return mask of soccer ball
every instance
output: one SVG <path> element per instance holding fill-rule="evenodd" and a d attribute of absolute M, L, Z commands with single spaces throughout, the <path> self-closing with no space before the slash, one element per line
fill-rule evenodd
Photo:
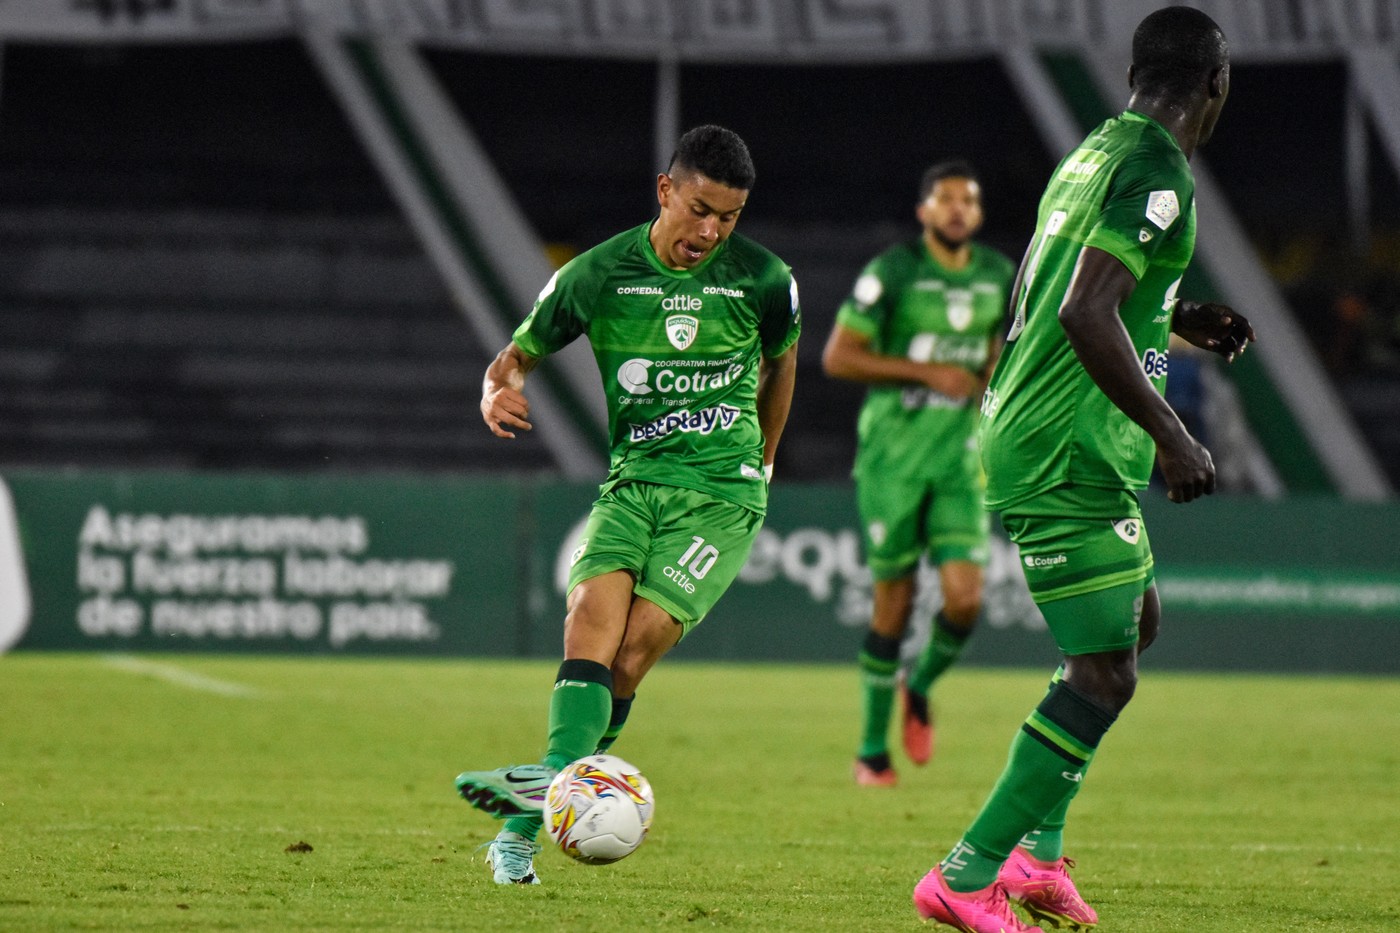
<path fill-rule="evenodd" d="M 599 754 L 576 760 L 556 775 L 547 791 L 544 808 L 545 825 L 551 839 L 569 857 L 586 864 L 608 864 L 624 858 L 640 846 L 651 824 L 655 807 L 654 795 L 649 783 L 636 767 L 613 755 Z"/>

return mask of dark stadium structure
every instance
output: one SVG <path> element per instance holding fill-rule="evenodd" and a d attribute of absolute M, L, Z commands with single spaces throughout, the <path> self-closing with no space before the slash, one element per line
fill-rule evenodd
<path fill-rule="evenodd" d="M 560 454 L 533 435 L 502 444 L 485 431 L 477 410 L 481 373 L 495 350 L 471 327 L 303 43 L 284 39 L 209 44 L 7 44 L 0 93 L 0 459 L 3 466 L 407 472 L 560 471 Z M 911 180 L 932 160 L 955 154 L 970 157 L 984 174 L 987 242 L 1018 258 L 1034 224 L 1035 200 L 1056 160 L 997 58 L 882 63 L 688 64 L 678 66 L 680 125 L 714 121 L 733 125 L 753 146 L 759 179 L 740 228 L 791 262 L 801 289 L 805 324 L 795 405 L 779 457 L 779 472 L 792 480 L 841 480 L 851 464 L 859 388 L 824 378 L 818 357 L 835 312 L 867 256 L 913 230 Z M 1237 64 L 1232 106 L 1204 157 L 1392 483 L 1400 482 L 1400 195 L 1375 131 L 1363 128 L 1369 215 L 1364 231 L 1348 221 L 1346 66 L 1332 60 Z M 658 68 L 645 59 L 503 55 L 437 47 L 424 53 L 427 65 L 482 146 L 532 228 L 557 262 L 650 214 L 649 180 L 659 169 L 654 131 Z"/>

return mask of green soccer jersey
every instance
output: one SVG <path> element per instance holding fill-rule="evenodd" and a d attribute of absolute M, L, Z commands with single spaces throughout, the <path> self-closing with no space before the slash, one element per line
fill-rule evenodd
<path fill-rule="evenodd" d="M 891 247 L 868 263 L 837 315 L 836 323 L 868 338 L 871 350 L 880 354 L 959 366 L 980 374 L 988 361 L 992 337 L 1002 329 L 1014 267 L 1008 258 L 993 250 L 973 243 L 969 263 L 960 270 L 948 270 L 935 259 L 921 237 Z M 920 385 L 871 384 L 858 419 L 858 447 L 854 471 L 857 479 L 915 479 L 950 488 L 974 489 L 981 486 L 973 439 L 978 414 L 973 399 L 956 400 Z"/>
<path fill-rule="evenodd" d="M 1081 252 L 1086 246 L 1106 251 L 1121 261 L 1139 282 L 1118 311 L 1146 374 L 1160 393 L 1165 388 L 1170 330 L 1177 289 L 1195 246 L 1194 185 L 1188 162 L 1172 136 L 1156 121 L 1130 110 L 1101 124 L 1058 166 L 1040 202 L 1037 229 L 1027 259 L 1008 343 L 983 399 L 980 435 L 989 509 L 1002 510 L 1065 483 L 1109 490 L 1136 490 L 1147 486 L 1155 452 L 1151 438 L 1103 394 L 1077 359 L 1057 318 Z"/>
<path fill-rule="evenodd" d="M 611 456 L 603 492 L 624 481 L 639 480 L 703 491 L 762 513 L 766 510 L 767 488 L 762 474 L 764 439 L 756 413 L 760 356 L 777 357 L 798 340 L 801 320 L 796 286 L 789 267 L 767 249 L 734 233 L 693 270 L 673 270 L 660 263 L 649 241 L 650 221 L 614 237 L 571 260 L 552 277 L 512 340 L 529 355 L 541 358 L 586 333 L 601 375 L 608 406 Z"/>

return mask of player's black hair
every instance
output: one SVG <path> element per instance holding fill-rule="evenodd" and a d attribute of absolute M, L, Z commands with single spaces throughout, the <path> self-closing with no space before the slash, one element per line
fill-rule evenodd
<path fill-rule="evenodd" d="M 717 182 L 735 189 L 751 190 L 756 179 L 756 173 L 750 153 L 742 138 L 729 129 L 707 123 L 686 132 L 680 139 L 670 161 L 669 173 L 675 175 L 681 169 L 698 172 Z"/>
<path fill-rule="evenodd" d="M 1135 84 L 1150 93 L 1164 93 L 1176 98 L 1188 97 L 1213 69 L 1224 66 L 1228 61 L 1228 44 L 1219 26 L 1207 14 L 1191 7 L 1173 6 L 1158 10 L 1142 20 L 1133 35 L 1132 50 Z"/>
<path fill-rule="evenodd" d="M 920 201 L 926 200 L 938 182 L 950 178 L 963 178 L 976 182 L 980 182 L 977 172 L 970 162 L 962 159 L 954 159 L 934 164 L 924 172 L 920 183 L 919 196 Z"/>

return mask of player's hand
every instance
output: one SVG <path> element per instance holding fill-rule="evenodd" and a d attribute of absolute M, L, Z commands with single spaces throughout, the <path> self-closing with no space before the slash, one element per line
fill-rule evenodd
<path fill-rule="evenodd" d="M 1212 457 L 1207 449 L 1182 429 L 1178 436 L 1165 443 L 1158 442 L 1158 460 L 1162 475 L 1167 485 L 1167 498 L 1176 503 L 1186 503 L 1205 495 L 1213 494 L 1216 486 L 1216 476 Z"/>
<path fill-rule="evenodd" d="M 1173 313 L 1172 331 L 1194 345 L 1218 354 L 1231 362 L 1245 351 L 1248 344 L 1256 339 L 1253 329 L 1245 317 L 1226 305 L 1179 300 Z"/>
<path fill-rule="evenodd" d="M 505 426 L 525 431 L 531 430 L 532 426 L 529 422 L 529 403 L 521 392 L 507 386 L 500 386 L 487 392 L 483 397 L 480 406 L 484 421 L 493 434 L 499 437 L 513 439 L 516 435 Z"/>
<path fill-rule="evenodd" d="M 981 384 L 978 376 L 959 366 L 944 364 L 931 364 L 925 383 L 932 390 L 951 399 L 959 401 L 966 399 L 979 390 Z"/>

